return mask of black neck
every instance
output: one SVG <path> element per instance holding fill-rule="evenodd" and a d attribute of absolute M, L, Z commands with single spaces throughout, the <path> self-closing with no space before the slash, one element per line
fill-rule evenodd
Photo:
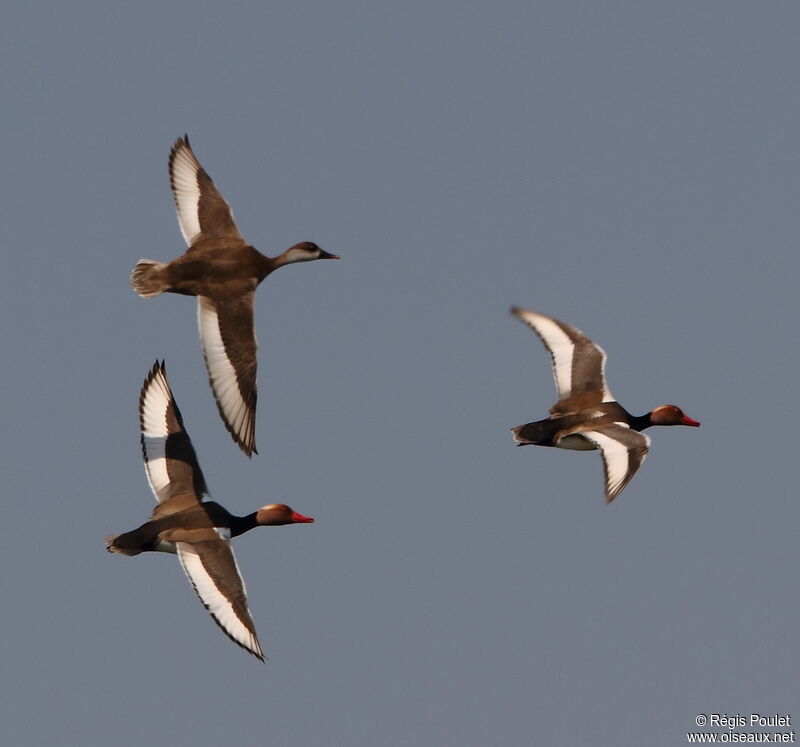
<path fill-rule="evenodd" d="M 230 521 L 231 536 L 236 537 L 252 529 L 257 526 L 256 518 L 257 512 L 254 512 L 243 517 L 231 516 Z"/>
<path fill-rule="evenodd" d="M 631 416 L 629 423 L 632 429 L 639 432 L 653 425 L 651 418 L 651 414 L 649 412 L 641 416 Z"/>

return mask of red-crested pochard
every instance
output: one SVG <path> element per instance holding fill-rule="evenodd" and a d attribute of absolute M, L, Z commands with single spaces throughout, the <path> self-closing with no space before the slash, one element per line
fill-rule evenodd
<path fill-rule="evenodd" d="M 236 226 L 231 209 L 192 151 L 187 135 L 175 142 L 169 157 L 170 182 L 175 200 L 180 228 L 189 248 L 181 257 L 166 263 L 149 260 L 140 260 L 131 272 L 131 285 L 140 296 L 148 298 L 167 292 L 196 296 L 198 300 L 198 326 L 210 382 L 221 417 L 234 440 L 248 457 L 256 452 L 255 435 L 257 347 L 254 329 L 254 295 L 256 288 L 271 272 L 285 265 L 320 259 L 339 259 L 311 242 L 298 243 L 275 258 L 266 257 L 246 242 Z"/>
<path fill-rule="evenodd" d="M 271 526 L 314 522 L 312 518 L 305 516 L 282 504 L 269 504 L 244 517 L 234 516 L 216 502 L 202 500 L 208 491 L 191 442 L 166 377 L 164 364 L 156 362 L 145 381 L 139 398 L 139 415 L 142 447 L 147 478 L 158 504 L 148 521 L 136 529 L 122 534 L 109 536 L 105 541 L 108 551 L 132 556 L 151 551 L 175 553 L 200 600 L 223 631 L 236 643 L 263 661 L 264 657 L 247 603 L 245 587 L 229 541 L 257 526 Z"/>
<path fill-rule="evenodd" d="M 605 379 L 606 352 L 572 325 L 530 310 L 512 307 L 511 312 L 534 330 L 550 353 L 559 401 L 549 409 L 551 414 L 548 419 L 511 428 L 518 446 L 531 444 L 578 450 L 600 449 L 604 464 L 606 499 L 609 503 L 624 489 L 644 460 L 650 446 L 650 438 L 640 432 L 653 425 L 681 425 L 697 427 L 701 424 L 687 416 L 675 405 L 663 405 L 642 416 L 632 416 L 612 396 Z"/>

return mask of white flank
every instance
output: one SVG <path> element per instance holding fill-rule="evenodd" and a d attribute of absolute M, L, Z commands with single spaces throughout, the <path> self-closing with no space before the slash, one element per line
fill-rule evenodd
<path fill-rule="evenodd" d="M 197 175 L 201 167 L 190 151 L 184 144 L 180 143 L 177 147 L 172 163 L 171 173 L 173 190 L 175 198 L 179 223 L 182 234 L 190 247 L 201 232 L 198 211 L 200 192 Z"/>
<path fill-rule="evenodd" d="M 557 448 L 580 451 L 597 450 L 597 445 L 580 434 L 570 434 L 559 439 L 555 445 Z"/>
<path fill-rule="evenodd" d="M 260 658 L 263 658 L 263 653 L 256 637 L 236 614 L 232 605 L 220 590 L 204 566 L 201 558 L 189 542 L 177 542 L 177 551 L 182 567 L 201 601 L 221 627 L 237 642 Z M 229 547 L 236 572 L 246 595 L 246 589 L 231 548 Z"/>
<path fill-rule="evenodd" d="M 516 314 L 538 334 L 549 351 L 552 358 L 555 383 L 560 401 L 571 396 L 573 359 L 575 345 L 569 337 L 552 319 L 529 310 L 518 309 Z"/>
<path fill-rule="evenodd" d="M 616 497 L 630 480 L 638 467 L 643 462 L 650 445 L 649 437 L 631 430 L 623 423 L 615 423 L 613 427 L 625 428 L 625 438 L 630 439 L 628 444 L 600 431 L 582 431 L 582 435 L 597 445 L 604 461 L 606 477 L 606 493 L 609 501 Z M 640 463 L 631 471 L 629 452 L 633 447 L 633 442 L 639 442 L 643 451 Z"/>
<path fill-rule="evenodd" d="M 161 370 L 157 370 L 150 381 L 143 395 L 140 415 L 143 447 L 145 455 L 145 468 L 148 481 L 156 499 L 160 503 L 169 498 L 170 481 L 165 454 L 165 446 L 168 434 L 166 414 L 171 402 L 171 393 L 167 382 Z"/>
<path fill-rule="evenodd" d="M 214 302 L 206 297 L 198 296 L 198 326 L 205 358 L 214 394 L 227 422 L 242 441 L 246 440 L 251 415 L 240 392 L 235 370 L 227 355 L 220 331 L 218 317 Z"/>

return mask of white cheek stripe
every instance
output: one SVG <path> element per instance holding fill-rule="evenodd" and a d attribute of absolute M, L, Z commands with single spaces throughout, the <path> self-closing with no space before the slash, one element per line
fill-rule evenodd
<path fill-rule="evenodd" d="M 184 570 L 204 606 L 229 635 L 247 649 L 259 656 L 263 654 L 257 639 L 237 616 L 232 606 L 228 600 L 220 591 L 203 565 L 200 557 L 188 543 L 181 542 L 177 544 L 178 557 Z M 237 573 L 239 568 L 234 559 Z"/>

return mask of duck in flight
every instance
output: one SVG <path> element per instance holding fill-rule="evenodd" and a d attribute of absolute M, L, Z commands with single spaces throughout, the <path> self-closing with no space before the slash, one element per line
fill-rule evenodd
<path fill-rule="evenodd" d="M 139 399 L 139 415 L 142 447 L 147 478 L 158 504 L 147 522 L 132 531 L 107 537 L 107 551 L 132 556 L 145 552 L 162 552 L 175 553 L 200 600 L 224 633 L 236 643 L 263 661 L 264 657 L 247 602 L 245 587 L 229 541 L 257 526 L 272 526 L 315 522 L 283 504 L 269 504 L 244 517 L 234 516 L 216 502 L 202 500 L 208 490 L 180 412 L 170 389 L 163 363 L 156 363 L 145 380 Z"/>
<path fill-rule="evenodd" d="M 187 135 L 175 141 L 169 157 L 169 174 L 181 232 L 189 247 L 183 255 L 170 262 L 163 263 L 151 260 L 140 260 L 131 273 L 131 285 L 140 296 L 147 298 L 167 292 L 196 296 L 198 300 L 198 323 L 203 352 L 211 386 L 222 419 L 235 442 L 249 458 L 256 451 L 255 436 L 257 346 L 254 328 L 254 296 L 257 286 L 274 270 L 289 264 L 320 259 L 339 259 L 311 242 L 300 242 L 274 258 L 266 257 L 246 242 L 236 226 L 231 209 L 191 149 Z"/>
<path fill-rule="evenodd" d="M 604 465 L 606 501 L 610 502 L 620 494 L 642 464 L 650 446 L 650 438 L 640 432 L 653 425 L 681 425 L 699 427 L 700 423 L 687 416 L 676 405 L 663 405 L 642 416 L 632 416 L 612 396 L 605 379 L 606 352 L 572 325 L 530 310 L 512 307 L 511 313 L 532 328 L 540 338 L 551 355 L 558 400 L 550 409 L 551 414 L 548 419 L 511 428 L 518 446 L 531 444 L 578 450 L 600 450 Z"/>

